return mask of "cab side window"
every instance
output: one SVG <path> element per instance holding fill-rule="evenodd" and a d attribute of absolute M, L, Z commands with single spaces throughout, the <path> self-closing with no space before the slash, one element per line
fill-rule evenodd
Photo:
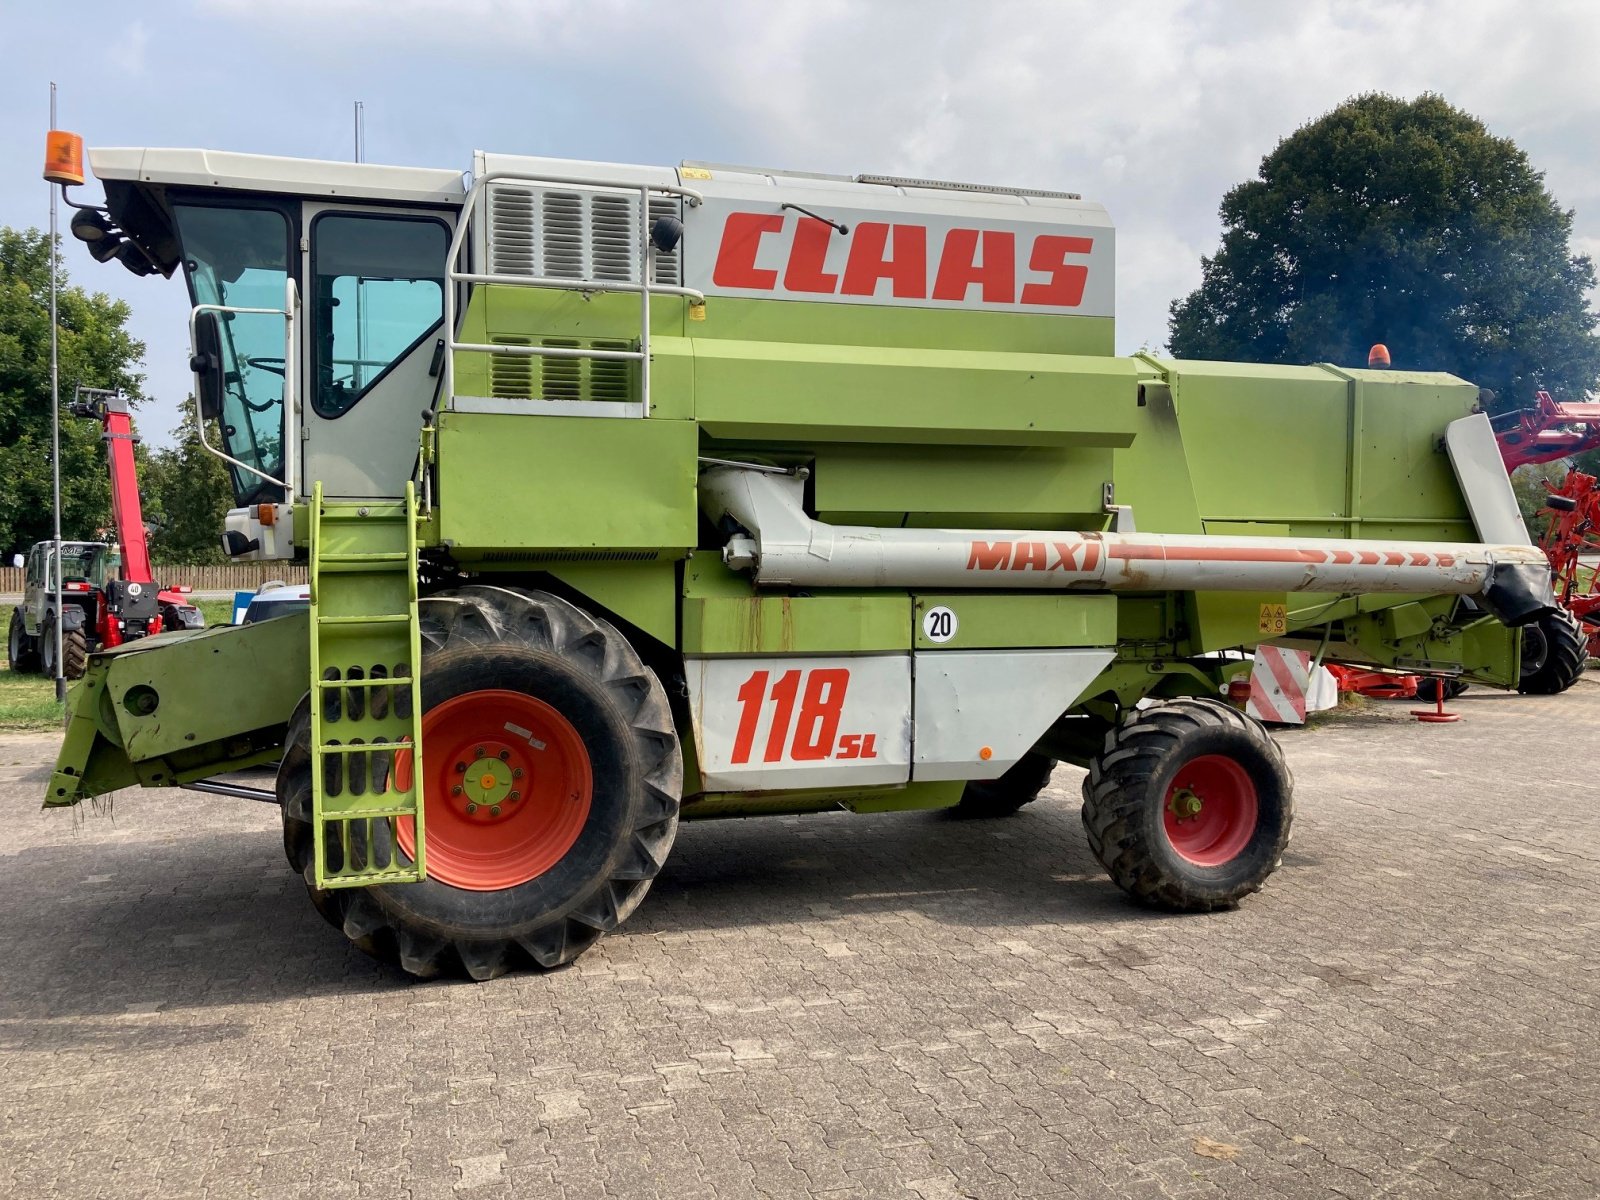
<path fill-rule="evenodd" d="M 314 408 L 322 417 L 337 417 L 350 409 L 396 364 L 437 328 L 443 316 L 443 278 L 450 235 L 439 220 L 386 215 L 323 213 L 312 223 L 312 314 L 314 334 Z"/>

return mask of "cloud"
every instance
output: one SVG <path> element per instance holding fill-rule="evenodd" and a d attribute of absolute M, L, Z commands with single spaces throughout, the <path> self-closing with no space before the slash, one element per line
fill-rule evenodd
<path fill-rule="evenodd" d="M 843 172 L 877 171 L 1072 189 L 1108 205 L 1119 228 L 1121 343 L 1126 349 L 1164 336 L 1167 303 L 1199 281 L 1199 255 L 1217 244 L 1217 204 L 1226 188 L 1250 176 L 1280 138 L 1358 91 L 1439 92 L 1525 145 L 1564 204 L 1580 206 L 1578 226 L 1586 244 L 1600 234 L 1600 175 L 1595 137 L 1600 107 L 1585 70 L 1551 70 L 1553 46 L 1563 61 L 1582 64 L 1600 57 L 1600 12 L 1574 1 L 1523 6 L 1489 0 L 1362 0 L 1284 5 L 1273 0 L 1146 0 L 1142 3 L 932 2 L 701 3 L 671 9 L 619 0 L 540 0 L 515 4 L 480 0 L 211 0 L 204 6 L 264 36 L 295 37 L 312 22 L 320 31 L 311 52 L 327 61 L 394 51 L 436 59 L 435 79 L 462 123 L 459 161 L 515 99 L 518 73 L 558 73 L 568 84 L 610 94 L 608 113 L 633 112 L 660 161 L 707 156 L 695 140 L 711 131 L 761 164 Z"/>

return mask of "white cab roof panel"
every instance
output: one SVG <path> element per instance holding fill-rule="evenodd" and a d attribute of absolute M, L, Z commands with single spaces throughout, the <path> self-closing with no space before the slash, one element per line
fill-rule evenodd
<path fill-rule="evenodd" d="M 136 148 L 97 148 L 89 150 L 90 167 L 97 178 L 189 187 L 209 187 L 308 196 L 460 204 L 465 192 L 462 173 L 446 169 L 405 167 L 292 158 L 195 149 Z"/>

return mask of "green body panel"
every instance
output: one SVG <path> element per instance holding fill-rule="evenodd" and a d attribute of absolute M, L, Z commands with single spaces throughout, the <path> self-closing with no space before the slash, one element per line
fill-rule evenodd
<path fill-rule="evenodd" d="M 1108 356 L 1114 354 L 1114 330 L 1111 318 L 1073 317 L 1027 313 L 803 302 L 716 297 L 707 301 L 702 321 L 689 321 L 683 331 L 695 339 L 724 339 L 743 342 L 776 342 L 827 345 L 895 346 L 916 349 L 959 349 L 1049 355 Z M 652 333 L 659 327 L 653 319 Z"/>
<path fill-rule="evenodd" d="M 814 448 L 814 493 L 818 518 L 840 524 L 996 527 L 1098 529 L 1104 524 L 1102 484 L 1113 477 L 1113 455 L 1110 447 L 927 446 L 825 443 Z"/>
<path fill-rule="evenodd" d="M 614 615 L 633 625 L 666 646 L 676 646 L 678 621 L 678 576 L 676 563 L 671 560 L 613 563 L 563 560 L 528 564 L 529 568 L 550 574 Z"/>
<path fill-rule="evenodd" d="M 825 442 L 1017 446 L 1120 446 L 1132 441 L 1136 367 L 1129 359 L 896 347 L 701 340 L 694 345 L 695 417 L 710 436 L 728 441 Z"/>
<path fill-rule="evenodd" d="M 1329 537 L 1394 537 L 1412 540 L 1473 540 L 1472 526 L 1440 440 L 1447 423 L 1473 412 L 1479 389 L 1449 375 L 1163 360 L 1146 358 L 1145 362 L 1161 370 L 1179 427 L 1198 515 L 1207 528 L 1214 522 L 1249 522 L 1278 525 L 1291 535 Z M 1140 527 L 1168 532 L 1166 525 L 1142 522 Z M 1128 502 L 1119 476 L 1119 501 Z"/>
<path fill-rule="evenodd" d="M 915 597 L 914 646 L 919 650 L 950 650 L 1111 646 L 1117 641 L 1117 598 L 1111 595 L 1018 594 L 960 593 L 918 593 Z M 944 643 L 928 640 L 922 622 L 923 613 L 939 605 L 951 608 L 958 618 L 954 635 Z"/>
<path fill-rule="evenodd" d="M 222 626 L 140 640 L 91 656 L 90 667 L 69 696 L 68 731 L 45 804 L 67 805 L 129 785 L 169 786 L 278 758 L 288 718 L 304 693 L 309 663 L 309 620 L 303 613 L 245 626 Z"/>
<path fill-rule="evenodd" d="M 587 419 L 562 416 L 444 412 L 438 416 L 438 536 L 458 560 L 525 561 L 551 557 L 552 551 L 603 559 L 679 557 L 696 543 L 698 529 L 695 496 L 697 433 L 693 422 L 668 420 Z"/>
<path fill-rule="evenodd" d="M 747 578 L 729 571 L 713 554 L 697 555 L 686 567 L 684 582 L 682 651 L 695 655 L 717 655 L 860 652 L 905 650 L 911 643 L 912 612 L 910 595 L 904 591 L 838 592 L 822 596 L 759 595 L 750 588 Z"/>
<path fill-rule="evenodd" d="M 916 782 L 894 787 L 835 790 L 780 791 L 751 793 L 708 793 L 685 801 L 681 810 L 681 820 L 696 820 L 810 813 L 845 810 L 858 813 L 877 813 L 945 808 L 953 806 L 960 801 L 965 784 L 959 781 Z"/>

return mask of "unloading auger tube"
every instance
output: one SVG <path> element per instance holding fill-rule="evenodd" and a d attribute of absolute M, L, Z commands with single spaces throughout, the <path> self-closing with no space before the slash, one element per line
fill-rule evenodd
<path fill-rule="evenodd" d="M 701 473 L 699 491 L 701 508 L 714 523 L 729 518 L 746 532 L 729 539 L 723 557 L 733 569 L 752 571 L 758 584 L 801 587 L 884 587 L 1107 590 L 1116 591 L 1289 591 L 1476 595 L 1508 626 L 1530 622 L 1554 606 L 1547 562 L 1537 546 L 1332 539 L 1092 532 L 931 529 L 829 525 L 803 512 L 803 477 L 757 468 L 714 466 Z"/>

